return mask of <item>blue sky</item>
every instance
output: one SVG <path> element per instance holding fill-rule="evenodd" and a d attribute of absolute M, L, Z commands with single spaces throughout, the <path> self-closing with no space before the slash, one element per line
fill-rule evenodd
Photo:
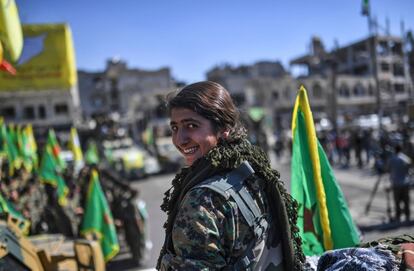
<path fill-rule="evenodd" d="M 121 0 L 117 1 L 101 0 L 34 0 L 16 0 L 22 23 L 50 23 L 67 22 L 72 29 L 78 69 L 93 71 L 103 70 L 107 59 L 111 57 L 119 57 L 126 61 L 129 67 L 145 69 L 156 69 L 166 66 L 170 67 L 175 78 L 188 83 L 205 79 L 205 73 L 215 65 L 226 63 L 234 65 L 251 64 L 260 60 L 279 60 L 287 67 L 290 60 L 307 52 L 312 34 L 321 37 L 327 49 L 332 49 L 335 39 L 342 46 L 366 37 L 368 32 L 367 19 L 361 15 L 361 0 L 223 0 Z M 370 0 L 371 11 L 381 25 L 385 26 L 386 18 L 389 18 L 391 34 L 401 35 L 400 21 L 404 20 L 406 29 L 414 29 L 414 0 Z"/>

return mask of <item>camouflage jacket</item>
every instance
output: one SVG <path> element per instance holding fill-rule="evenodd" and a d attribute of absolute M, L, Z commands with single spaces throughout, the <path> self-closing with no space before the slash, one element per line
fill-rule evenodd
<path fill-rule="evenodd" d="M 231 198 L 227 200 L 220 194 L 210 189 L 204 187 L 196 186 L 185 195 L 179 211 L 176 218 L 171 235 L 173 244 L 174 252 L 164 255 L 161 266 L 169 270 L 215 270 L 228 269 L 244 256 L 245 252 L 252 243 L 255 237 L 253 232 L 242 215 L 235 201 Z M 267 203 L 264 192 L 260 189 L 261 180 L 254 177 L 245 181 L 245 186 L 254 199 L 259 208 L 263 213 L 267 212 Z M 263 240 L 255 240 L 255 244 L 259 244 Z"/>

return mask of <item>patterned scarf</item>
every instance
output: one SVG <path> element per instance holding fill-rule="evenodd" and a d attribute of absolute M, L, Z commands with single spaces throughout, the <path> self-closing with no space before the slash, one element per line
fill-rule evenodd
<path fill-rule="evenodd" d="M 284 255 L 285 270 L 302 270 L 305 258 L 301 249 L 301 241 L 298 228 L 296 226 L 298 204 L 287 192 L 283 184 L 280 180 L 280 173 L 272 169 L 265 153 L 259 148 L 250 144 L 246 139 L 241 139 L 232 142 L 220 141 L 218 145 L 210 151 L 203 157 L 194 162 L 192 166 L 182 169 L 175 177 L 172 182 L 172 187 L 166 192 L 161 209 L 166 212 L 168 217 L 164 226 L 166 233 L 166 238 L 158 260 L 157 269 L 159 269 L 162 257 L 169 251 L 173 251 L 171 236 L 174 221 L 182 201 L 187 192 L 196 185 L 210 177 L 230 171 L 238 167 L 244 161 L 248 161 L 255 171 L 256 176 L 265 181 L 265 185 L 264 190 L 268 198 L 268 202 L 272 202 L 270 209 L 273 217 L 276 217 L 279 224 L 278 228 L 281 232 Z"/>

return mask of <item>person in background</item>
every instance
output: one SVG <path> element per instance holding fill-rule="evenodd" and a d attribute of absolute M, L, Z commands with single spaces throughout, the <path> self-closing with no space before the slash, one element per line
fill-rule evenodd
<path fill-rule="evenodd" d="M 399 222 L 402 213 L 402 209 L 401 205 L 403 205 L 404 212 L 406 221 L 410 221 L 410 214 L 409 181 L 408 175 L 411 162 L 410 158 L 401 152 L 401 146 L 397 144 L 395 147 L 395 152 L 390 158 L 388 162 L 388 166 L 392 188 L 393 195 L 394 199 L 395 211 L 395 220 Z"/>
<path fill-rule="evenodd" d="M 279 173 L 271 168 L 266 155 L 261 149 L 251 144 L 247 139 L 246 131 L 240 122 L 239 113 L 226 89 L 219 84 L 209 81 L 190 84 L 167 98 L 167 108 L 170 118 L 170 125 L 172 132 L 172 140 L 175 146 L 184 157 L 187 165 L 173 178 L 172 187 L 165 194 L 164 201 L 161 208 L 169 215 L 165 224 L 166 238 L 158 260 L 157 270 L 271 270 L 301 270 L 305 259 L 300 246 L 300 238 L 296 227 L 297 211 L 297 204 L 287 192 L 279 178 Z"/>

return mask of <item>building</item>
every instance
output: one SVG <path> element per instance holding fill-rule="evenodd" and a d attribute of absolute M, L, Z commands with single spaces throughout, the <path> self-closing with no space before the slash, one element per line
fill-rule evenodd
<path fill-rule="evenodd" d="M 251 91 L 255 92 L 254 88 L 245 88 L 250 84 L 252 80 L 278 78 L 287 74 L 281 63 L 277 61 L 274 62 L 270 61 L 262 61 L 254 63 L 253 65 L 243 65 L 236 67 L 227 64 L 214 67 L 206 73 L 207 79 L 221 84 L 230 92 L 237 105 L 242 106 L 257 104 L 255 95 Z"/>
<path fill-rule="evenodd" d="M 109 100 L 110 96 L 104 91 L 110 87 L 104 85 L 107 83 L 104 79 L 104 72 L 89 72 L 78 70 L 79 90 L 80 103 L 82 115 L 82 118 L 85 120 L 90 119 L 93 115 L 97 115 L 104 114 L 110 111 L 110 104 Z"/>
<path fill-rule="evenodd" d="M 170 69 L 165 67 L 155 70 L 145 70 L 127 67 L 127 62 L 114 58 L 107 61 L 106 69 L 101 72 L 93 72 L 79 71 L 78 73 L 82 112 L 85 120 L 91 119 L 95 116 L 116 116 L 117 120 L 132 129 L 135 136 L 141 130 L 146 127 L 148 120 L 159 117 L 160 113 L 158 109 L 163 96 L 175 89 L 175 83 L 171 75 Z"/>
<path fill-rule="evenodd" d="M 0 72 L 0 115 L 4 117 L 5 121 L 20 124 L 32 123 L 36 127 L 41 127 L 69 128 L 79 117 L 79 100 L 74 51 L 70 28 L 65 24 L 41 24 L 37 25 L 23 25 L 23 33 L 25 37 L 25 42 L 22 55 L 16 64 L 16 75 Z"/>
<path fill-rule="evenodd" d="M 50 127 L 61 128 L 70 127 L 78 117 L 79 113 L 79 99 L 77 95 L 77 88 L 73 88 L 70 90 L 49 90 L 39 91 L 35 90 L 29 91 L 24 91 L 0 92 L 0 115 L 3 116 L 6 122 L 12 122 L 18 124 L 26 124 L 31 123 L 33 126 L 46 128 Z"/>
<path fill-rule="evenodd" d="M 385 115 L 394 115 L 397 119 L 404 115 L 413 97 L 413 88 L 410 75 L 405 65 L 402 39 L 397 36 L 373 36 L 342 47 L 338 47 L 331 51 L 327 51 L 319 38 L 313 37 L 311 43 L 310 52 L 290 61 L 290 71 L 299 67 L 303 72 L 294 76 L 285 70 L 279 62 L 259 62 L 250 66 L 233 67 L 226 65 L 215 67 L 206 73 L 208 80 L 216 81 L 224 85 L 236 99 L 242 107 L 247 108 L 255 106 L 263 107 L 274 129 L 289 129 L 294 101 L 297 91 L 302 84 L 306 87 L 316 123 L 322 119 L 330 119 L 335 127 L 338 117 L 343 117 L 349 121 L 359 116 L 381 112 Z"/>
<path fill-rule="evenodd" d="M 322 92 L 326 98 L 326 106 L 320 109 L 330 112 L 332 121 L 334 115 L 347 115 L 351 119 L 358 116 L 373 113 L 401 116 L 405 114 L 408 105 L 412 98 L 413 87 L 409 72 L 405 67 L 403 40 L 399 37 L 387 35 L 383 36 L 375 35 L 342 47 L 338 47 L 330 52 L 326 52 L 321 41 L 317 38 L 312 39 L 311 53 L 292 60 L 290 65 L 301 65 L 307 67 L 307 73 L 297 79 L 308 83 L 308 90 Z M 328 82 L 319 84 L 320 89 L 315 90 L 313 84 L 308 82 L 319 76 Z"/>

